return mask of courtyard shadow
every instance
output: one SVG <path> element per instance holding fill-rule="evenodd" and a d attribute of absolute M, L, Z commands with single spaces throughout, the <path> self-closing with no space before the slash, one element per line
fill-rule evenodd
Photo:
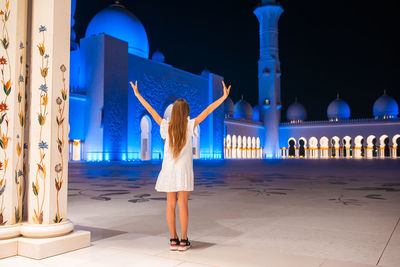
<path fill-rule="evenodd" d="M 105 239 L 119 235 L 127 233 L 127 232 L 115 230 L 100 228 L 87 226 L 79 225 L 75 225 L 74 228 L 74 230 L 80 230 L 89 231 L 91 234 L 91 242 L 99 241 L 100 240 Z"/>
<path fill-rule="evenodd" d="M 205 249 L 213 246 L 217 244 L 215 243 L 204 242 L 200 241 L 190 240 L 191 244 L 191 248 L 190 249 L 192 250 Z"/>

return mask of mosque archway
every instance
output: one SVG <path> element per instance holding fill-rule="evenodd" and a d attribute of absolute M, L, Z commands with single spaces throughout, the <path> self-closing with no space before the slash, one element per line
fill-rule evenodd
<path fill-rule="evenodd" d="M 236 135 L 233 135 L 232 138 L 232 158 L 237 158 L 237 139 Z"/>
<path fill-rule="evenodd" d="M 329 139 L 326 137 L 324 136 L 320 138 L 320 146 L 321 158 L 327 158 L 329 157 L 328 153 L 329 149 Z"/>
<path fill-rule="evenodd" d="M 193 136 L 192 140 L 193 154 L 193 158 L 195 159 L 199 159 L 200 157 L 200 125 L 197 125 L 194 130 L 194 131 L 196 134 L 196 136 Z"/>
<path fill-rule="evenodd" d="M 351 145 L 352 147 L 352 141 L 350 136 L 346 136 L 342 138 L 343 148 L 343 156 L 344 158 L 348 158 L 352 156 L 352 150 Z"/>
<path fill-rule="evenodd" d="M 363 136 L 360 135 L 355 137 L 354 142 L 355 147 L 354 148 L 354 157 L 357 158 L 362 158 L 364 155 L 364 147 L 363 149 L 364 140 Z"/>
<path fill-rule="evenodd" d="M 288 156 L 291 157 L 295 157 L 296 151 L 295 153 L 296 140 L 294 138 L 290 138 L 288 141 Z"/>
<path fill-rule="evenodd" d="M 309 140 L 309 145 L 310 157 L 313 158 L 318 158 L 318 139 L 315 137 L 311 137 Z"/>
<path fill-rule="evenodd" d="M 242 152 L 241 158 L 247 158 L 246 147 L 247 149 L 247 141 L 246 143 L 247 139 L 246 136 L 243 136 L 242 139 L 242 148 L 241 152 Z"/>
<path fill-rule="evenodd" d="M 376 143 L 377 141 L 375 135 L 371 135 L 367 137 L 367 158 L 372 158 L 377 157 L 377 148 Z"/>
<path fill-rule="evenodd" d="M 231 158 L 231 136 L 229 133 L 226 137 L 226 158 Z"/>
<path fill-rule="evenodd" d="M 237 139 L 238 146 L 237 147 L 237 158 L 242 158 L 242 137 L 239 135 Z"/>
<path fill-rule="evenodd" d="M 303 136 L 301 139 L 300 137 L 298 144 L 299 142 L 299 157 L 306 157 L 306 146 L 307 142 L 305 138 Z"/>
<path fill-rule="evenodd" d="M 382 135 L 379 140 L 379 149 L 378 149 L 380 157 L 382 158 L 386 157 L 390 157 L 390 145 L 389 147 L 390 140 L 388 136 L 386 135 Z"/>
<path fill-rule="evenodd" d="M 250 158 L 248 159 L 252 158 L 251 156 L 251 152 L 252 142 L 251 142 L 252 140 L 250 136 L 248 136 L 247 139 L 247 150 L 246 148 L 247 154 L 247 158 Z"/>
<path fill-rule="evenodd" d="M 141 134 L 141 160 L 150 160 L 151 158 L 151 135 L 152 125 L 150 117 L 148 115 L 144 115 L 146 116 L 143 116 L 140 122 Z"/>
<path fill-rule="evenodd" d="M 332 136 L 331 143 L 331 157 L 339 158 L 340 157 L 339 152 L 340 154 L 340 141 L 339 137 L 335 136 L 333 138 Z"/>
<path fill-rule="evenodd" d="M 400 157 L 400 134 L 398 134 L 394 136 L 392 140 L 393 146 L 393 157 Z"/>
<path fill-rule="evenodd" d="M 256 141 L 255 137 L 252 137 L 251 142 L 251 158 L 254 158 L 252 159 L 256 158 Z"/>

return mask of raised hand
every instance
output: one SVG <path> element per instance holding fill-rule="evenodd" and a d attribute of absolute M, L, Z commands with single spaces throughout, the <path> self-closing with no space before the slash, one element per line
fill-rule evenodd
<path fill-rule="evenodd" d="M 130 84 L 134 92 L 135 96 L 136 96 L 140 95 L 138 89 L 137 84 L 137 80 L 136 80 L 134 85 L 131 80 L 130 83 Z"/>
<path fill-rule="evenodd" d="M 228 88 L 227 88 L 224 81 L 222 81 L 223 89 L 224 93 L 223 91 L 223 96 L 225 100 L 228 96 L 230 92 L 231 86 L 230 84 Z"/>
<path fill-rule="evenodd" d="M 160 125 L 162 120 L 162 119 L 159 115 L 154 109 L 140 94 L 138 90 L 137 82 L 136 80 L 134 85 L 130 80 L 130 84 L 133 90 L 135 95 L 139 101 L 143 106 L 151 115 L 157 123 L 158 124 Z"/>

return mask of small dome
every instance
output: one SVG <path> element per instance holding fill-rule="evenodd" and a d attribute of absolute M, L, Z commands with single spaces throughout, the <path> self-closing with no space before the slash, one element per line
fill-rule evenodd
<path fill-rule="evenodd" d="M 307 113 L 305 107 L 300 103 L 296 101 L 290 105 L 289 106 L 286 112 L 286 117 L 288 121 L 305 121 L 307 117 Z"/>
<path fill-rule="evenodd" d="M 260 105 L 257 105 L 253 107 L 253 115 L 252 120 L 255 121 L 259 122 L 262 121 L 260 111 L 261 113 Z"/>
<path fill-rule="evenodd" d="M 350 108 L 346 101 L 340 99 L 338 95 L 338 98 L 332 101 L 329 105 L 327 111 L 327 115 L 329 120 L 342 120 L 349 119 L 350 117 Z"/>
<path fill-rule="evenodd" d="M 164 62 L 165 61 L 165 57 L 163 53 L 162 53 L 158 50 L 156 50 L 152 55 L 151 59 L 154 61 L 160 62 Z"/>
<path fill-rule="evenodd" d="M 211 73 L 209 69 L 205 68 L 201 73 L 201 76 L 208 78 L 210 73 Z"/>
<path fill-rule="evenodd" d="M 395 99 L 388 95 L 387 95 L 385 91 L 384 95 L 380 96 L 375 102 L 373 106 L 373 114 L 375 118 L 395 118 L 397 117 L 399 113 L 399 109 L 398 104 Z"/>
<path fill-rule="evenodd" d="M 234 103 L 230 97 L 228 97 L 224 102 L 224 109 L 225 117 L 233 117 L 235 109 L 235 107 Z"/>
<path fill-rule="evenodd" d="M 234 118 L 239 119 L 241 119 L 252 120 L 253 114 L 252 106 L 247 102 L 244 100 L 242 99 L 236 103 L 235 106 Z"/>
<path fill-rule="evenodd" d="M 89 37 L 93 35 L 103 34 L 103 33 L 124 41 L 128 43 L 128 52 L 130 53 L 147 59 L 149 55 L 149 47 L 147 35 L 145 29 L 139 19 L 122 5 L 118 4 L 114 4 L 102 10 L 93 17 L 86 30 L 85 37 Z"/>

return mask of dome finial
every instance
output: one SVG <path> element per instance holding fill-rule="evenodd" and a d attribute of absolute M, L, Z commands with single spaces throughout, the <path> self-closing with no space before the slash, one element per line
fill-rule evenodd
<path fill-rule="evenodd" d="M 295 103 L 298 103 L 298 98 L 299 97 L 295 96 Z"/>
<path fill-rule="evenodd" d="M 340 99 L 339 93 L 337 93 L 337 99 Z"/>
<path fill-rule="evenodd" d="M 115 6 L 124 7 L 124 4 L 123 6 L 119 0 L 115 0 L 113 5 Z"/>
<path fill-rule="evenodd" d="M 243 95 L 242 93 L 241 98 L 241 100 L 244 100 Z"/>
<path fill-rule="evenodd" d="M 384 94 L 382 95 L 387 95 L 387 92 L 385 88 L 384 90 Z"/>

